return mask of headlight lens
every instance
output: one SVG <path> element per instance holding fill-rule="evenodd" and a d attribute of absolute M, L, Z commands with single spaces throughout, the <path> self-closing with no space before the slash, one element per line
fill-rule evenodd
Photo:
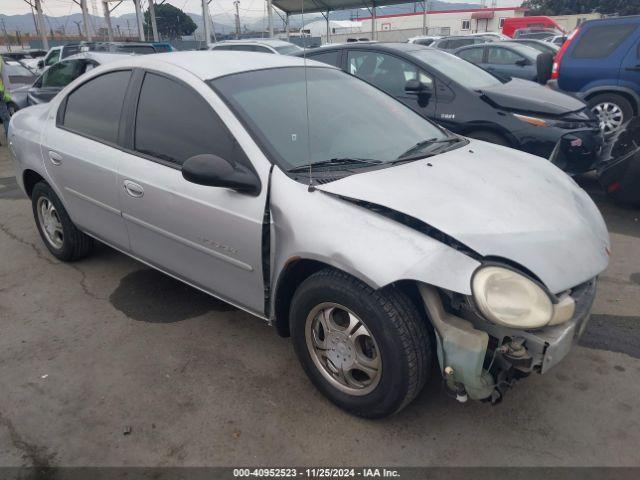
<path fill-rule="evenodd" d="M 472 290 L 477 306 L 488 319 L 495 323 L 516 328 L 526 329 L 542 327 L 551 321 L 554 309 L 551 299 L 541 287 L 528 278 L 512 270 L 497 266 L 486 266 L 478 270 L 474 275 L 472 282 Z"/>
<path fill-rule="evenodd" d="M 550 126 L 547 120 L 542 118 L 524 115 L 518 114 L 513 114 L 515 118 L 519 120 L 534 126 L 541 127 L 546 127 Z"/>

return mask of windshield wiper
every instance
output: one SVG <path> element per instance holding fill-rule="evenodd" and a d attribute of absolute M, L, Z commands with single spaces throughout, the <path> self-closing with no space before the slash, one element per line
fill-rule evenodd
<path fill-rule="evenodd" d="M 356 165 L 376 165 L 383 162 L 380 160 L 367 159 L 346 157 L 344 158 L 334 158 L 312 163 L 292 168 L 287 171 L 294 173 L 306 171 L 315 167 L 320 166 L 333 166 Z"/>
<path fill-rule="evenodd" d="M 429 139 L 419 142 L 399 156 L 398 156 L 396 160 L 390 163 L 396 163 L 396 162 L 405 160 L 421 151 L 427 147 L 436 144 L 449 143 L 458 142 L 460 139 L 457 137 L 448 137 L 440 139 L 434 138 Z"/>

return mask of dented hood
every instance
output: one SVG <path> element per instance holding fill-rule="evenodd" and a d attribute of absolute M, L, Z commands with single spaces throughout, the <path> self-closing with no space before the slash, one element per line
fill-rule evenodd
<path fill-rule="evenodd" d="M 591 279 L 603 271 L 608 263 L 609 235 L 599 211 L 587 194 L 568 176 L 545 159 L 507 148 L 473 140 L 468 145 L 433 157 L 387 168 L 353 175 L 317 188 L 322 191 L 383 206 L 413 217 L 438 229 L 485 257 L 501 257 L 521 265 L 532 272 L 555 294 Z"/>

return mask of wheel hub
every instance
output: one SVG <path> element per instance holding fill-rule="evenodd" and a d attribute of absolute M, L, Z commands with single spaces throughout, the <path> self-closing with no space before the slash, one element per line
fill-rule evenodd
<path fill-rule="evenodd" d="M 336 368 L 340 369 L 349 369 L 353 364 L 355 356 L 355 352 L 346 335 L 338 332 L 333 332 L 328 335 L 327 341 L 328 340 L 329 349 L 327 351 L 327 357 Z"/>

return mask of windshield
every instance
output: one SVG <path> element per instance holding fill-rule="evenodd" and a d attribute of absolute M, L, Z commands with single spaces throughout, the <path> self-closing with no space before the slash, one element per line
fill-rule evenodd
<path fill-rule="evenodd" d="M 464 87 L 473 90 L 481 90 L 485 88 L 502 85 L 504 82 L 477 66 L 454 55 L 433 49 L 423 49 L 410 52 L 411 55 L 439 72 L 445 77 L 449 78 Z"/>
<path fill-rule="evenodd" d="M 277 46 L 272 47 L 280 54 L 283 55 L 291 55 L 303 50 L 302 48 L 296 45 L 292 44 L 289 45 Z"/>
<path fill-rule="evenodd" d="M 366 83 L 338 70 L 320 67 L 306 68 L 307 92 L 305 92 L 305 67 L 290 67 L 240 73 L 209 81 L 210 85 L 221 94 L 244 122 L 260 144 L 267 149 L 276 162 L 287 170 L 309 164 L 319 163 L 334 159 L 368 160 L 372 163 L 393 162 L 418 144 L 427 140 L 443 140 L 449 138 L 445 132 L 391 97 Z M 444 143 L 432 143 L 432 148 L 442 148 Z M 308 111 L 305 100 L 308 96 Z"/>

